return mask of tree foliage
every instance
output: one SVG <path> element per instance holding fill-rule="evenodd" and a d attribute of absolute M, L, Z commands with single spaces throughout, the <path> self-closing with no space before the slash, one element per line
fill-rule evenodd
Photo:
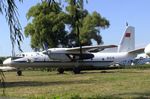
<path fill-rule="evenodd" d="M 31 19 L 32 17 L 32 22 L 28 24 L 25 28 L 25 35 L 26 37 L 31 36 L 31 47 L 33 48 L 37 48 L 35 47 L 41 48 L 45 42 L 48 43 L 49 47 L 58 47 L 58 45 L 60 45 L 65 46 L 67 42 L 65 40 L 67 33 L 65 29 L 65 20 L 67 16 L 66 15 L 62 10 L 59 5 L 58 3 L 54 3 L 50 6 L 45 2 L 41 3 L 39 3 L 35 6 L 31 7 L 27 14 L 27 19 Z"/>
<path fill-rule="evenodd" d="M 68 4 L 66 8 L 66 11 L 62 10 L 62 9 L 59 3 L 50 1 L 51 5 L 50 7 L 49 4 L 45 2 L 40 3 L 35 6 L 31 7 L 27 14 L 27 20 L 32 19 L 31 23 L 28 24 L 25 28 L 25 36 L 28 37 L 30 36 L 31 38 L 31 47 L 34 48 L 42 48 L 44 42 L 46 42 L 49 46 L 50 47 L 58 47 L 59 45 L 72 47 L 73 46 L 79 46 L 79 43 L 77 37 L 77 31 L 76 27 L 77 25 L 79 26 L 80 34 L 80 40 L 82 45 L 90 45 L 92 44 L 92 40 L 94 40 L 99 44 L 103 43 L 102 38 L 100 34 L 100 29 L 104 29 L 109 27 L 109 21 L 98 13 L 96 11 L 92 13 L 90 13 L 85 9 L 83 9 L 83 0 L 79 0 L 77 1 L 81 1 L 76 5 L 73 4 L 78 2 L 73 2 L 76 0 L 68 0 L 67 2 Z M 77 22 L 76 17 L 78 17 L 78 21 Z"/>
<path fill-rule="evenodd" d="M 91 45 L 92 43 L 92 39 L 96 41 L 98 45 L 99 44 L 103 43 L 102 38 L 100 34 L 100 29 L 102 28 L 104 29 L 109 27 L 109 21 L 105 18 L 103 17 L 98 13 L 96 11 L 91 14 L 85 9 L 83 7 L 83 2 L 84 4 L 83 0 L 76 0 L 78 1 L 74 0 L 68 0 L 69 5 L 68 5 L 66 9 L 70 16 L 70 17 L 76 15 L 78 18 L 78 23 L 76 23 L 73 21 L 69 21 L 71 25 L 71 31 L 69 35 L 70 39 L 70 43 L 76 42 L 75 45 L 75 46 L 79 46 L 79 44 L 77 42 L 77 32 L 76 25 L 79 25 L 80 34 L 78 35 L 80 35 L 80 39 L 81 45 Z M 76 1 L 77 4 L 74 4 L 75 1 Z M 71 18 L 74 19 L 76 18 Z"/>

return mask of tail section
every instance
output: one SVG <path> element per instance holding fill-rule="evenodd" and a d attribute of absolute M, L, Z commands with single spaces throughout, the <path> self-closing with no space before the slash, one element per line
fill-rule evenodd
<path fill-rule="evenodd" d="M 118 47 L 118 52 L 128 52 L 135 49 L 135 28 L 131 26 L 128 26 L 126 29 L 126 30 L 124 34 Z"/>

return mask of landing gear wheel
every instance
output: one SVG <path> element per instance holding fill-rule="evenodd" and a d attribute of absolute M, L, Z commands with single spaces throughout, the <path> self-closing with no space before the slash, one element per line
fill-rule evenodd
<path fill-rule="evenodd" d="M 18 70 L 17 73 L 18 76 L 22 76 L 22 71 L 20 70 Z"/>
<path fill-rule="evenodd" d="M 58 74 L 63 74 L 64 73 L 64 69 L 63 68 L 59 68 L 56 70 L 60 73 Z"/>
<path fill-rule="evenodd" d="M 80 70 L 81 71 L 79 67 L 74 67 L 73 70 L 74 74 L 80 74 Z"/>

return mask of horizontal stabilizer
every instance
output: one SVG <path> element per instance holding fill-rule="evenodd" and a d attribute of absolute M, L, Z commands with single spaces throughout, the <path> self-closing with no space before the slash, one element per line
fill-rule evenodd
<path fill-rule="evenodd" d="M 139 48 L 141 49 L 136 49 L 129 52 L 127 53 L 132 54 L 139 54 L 144 53 L 144 49 L 146 48 Z"/>

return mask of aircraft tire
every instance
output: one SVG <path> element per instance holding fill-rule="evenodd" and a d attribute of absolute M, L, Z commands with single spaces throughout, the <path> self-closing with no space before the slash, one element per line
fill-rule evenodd
<path fill-rule="evenodd" d="M 73 70 L 74 74 L 80 74 L 80 70 L 81 71 L 79 67 L 74 67 Z"/>
<path fill-rule="evenodd" d="M 63 74 L 64 73 L 64 69 L 63 68 L 59 68 L 56 70 L 60 73 L 58 74 Z"/>
<path fill-rule="evenodd" d="M 18 76 L 22 76 L 22 71 L 20 70 L 18 70 L 17 73 Z"/>

